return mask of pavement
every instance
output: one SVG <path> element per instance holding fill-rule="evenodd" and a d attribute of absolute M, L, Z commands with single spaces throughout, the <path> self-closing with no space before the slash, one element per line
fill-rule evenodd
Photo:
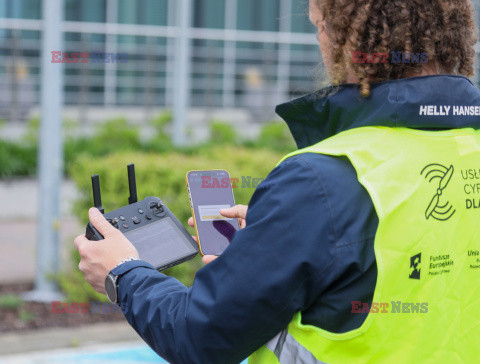
<path fill-rule="evenodd" d="M 166 363 L 143 342 L 126 322 L 101 324 L 71 328 L 54 328 L 21 333 L 13 333 L 0 336 L 0 364 L 34 364 L 65 363 L 69 364 L 124 363 L 134 364 L 139 363 Z"/>
<path fill-rule="evenodd" d="M 32 282 L 35 276 L 36 259 L 35 255 L 37 240 L 38 190 L 38 184 L 36 180 L 31 178 L 12 179 L 0 180 L 0 252 L 0 283 L 9 283 Z M 60 254 L 62 262 L 66 262 L 73 243 L 73 238 L 85 230 L 71 212 L 73 203 L 78 196 L 74 183 L 67 180 L 62 183 L 61 190 L 61 201 Z"/>
<path fill-rule="evenodd" d="M 144 344 L 132 342 L 126 342 L 107 345 L 100 345 L 87 348 L 63 350 L 54 350 L 47 353 L 41 352 L 10 356 L 2 358 L 0 356 L 0 364 L 48 364 L 52 363 L 65 364 L 124 364 L 167 363 L 152 350 Z"/>
<path fill-rule="evenodd" d="M 3 363 L 3 359 L 8 355 L 14 355 L 25 354 L 29 352 L 36 352 L 63 349 L 76 349 L 80 351 L 88 351 L 90 347 L 94 346 L 105 345 L 120 342 L 133 342 L 136 344 L 143 344 L 143 342 L 125 320 L 124 322 L 106 323 L 102 323 L 77 327 L 43 329 L 20 332 L 5 333 L 0 335 L 0 363 Z"/>
<path fill-rule="evenodd" d="M 101 324 L 72 328 L 50 329 L 40 330 L 19 334 L 7 334 L 0 337 L 0 364 L 48 364 L 52 363 L 73 364 L 114 364 L 167 363 L 143 342 L 126 322 Z M 248 364 L 246 360 L 240 364 Z"/>

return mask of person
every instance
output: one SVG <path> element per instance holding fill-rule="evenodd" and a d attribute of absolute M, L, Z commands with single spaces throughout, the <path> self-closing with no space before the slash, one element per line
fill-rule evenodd
<path fill-rule="evenodd" d="M 318 39 L 331 86 L 277 107 L 277 113 L 285 119 L 300 149 L 283 160 L 257 188 L 247 208 L 239 206 L 221 213 L 245 219 L 245 227 L 235 233 L 230 245 L 220 257 L 205 257 L 208 264 L 197 272 L 193 286 L 188 289 L 175 279 L 156 272 L 149 264 L 135 260 L 116 265 L 127 258 L 138 257 L 134 247 L 94 209 L 89 210 L 90 220 L 105 237 L 105 241 L 91 243 L 81 236 L 74 240 L 82 258 L 79 267 L 88 282 L 99 292 L 104 292 L 103 281 L 110 270 L 118 279 L 119 302 L 129 323 L 158 354 L 174 363 L 236 363 L 250 356 L 252 362 L 310 363 L 395 362 L 474 362 L 480 353 L 475 341 L 480 333 L 478 306 L 480 291 L 476 283 L 480 274 L 478 233 L 478 161 L 480 157 L 480 92 L 467 77 L 472 75 L 477 37 L 471 0 L 310 0 L 310 19 L 318 30 Z"/>

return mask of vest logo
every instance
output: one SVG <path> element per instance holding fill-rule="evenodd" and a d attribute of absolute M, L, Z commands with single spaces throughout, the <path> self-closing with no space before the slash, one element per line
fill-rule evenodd
<path fill-rule="evenodd" d="M 428 164 L 421 172 L 422 177 L 425 172 L 425 178 L 430 183 L 434 180 L 438 180 L 438 187 L 425 212 L 425 216 L 427 220 L 431 217 L 436 220 L 441 221 L 446 221 L 452 217 L 456 211 L 450 203 L 449 201 L 443 201 L 442 195 L 444 190 L 446 189 L 453 175 L 454 171 L 453 164 L 448 168 L 440 164 Z"/>
<path fill-rule="evenodd" d="M 415 255 L 410 258 L 410 264 L 411 272 L 409 276 L 410 279 L 420 279 L 420 271 L 421 257 L 421 253 L 420 253 L 416 255 Z"/>

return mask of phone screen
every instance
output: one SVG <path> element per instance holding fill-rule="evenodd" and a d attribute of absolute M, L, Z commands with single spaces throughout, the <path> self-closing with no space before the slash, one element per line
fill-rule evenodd
<path fill-rule="evenodd" d="M 235 232 L 239 229 L 238 218 L 228 218 L 221 215 L 218 210 L 235 206 L 230 177 L 227 171 L 221 170 L 214 171 L 193 171 L 188 173 L 187 177 L 192 207 L 195 218 L 198 236 L 202 253 L 205 255 L 220 255 L 228 246 Z"/>

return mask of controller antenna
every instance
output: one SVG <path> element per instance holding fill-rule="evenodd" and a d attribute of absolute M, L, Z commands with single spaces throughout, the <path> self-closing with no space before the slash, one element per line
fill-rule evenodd
<path fill-rule="evenodd" d="M 138 201 L 137 194 L 135 171 L 135 169 L 134 164 L 129 164 L 127 167 L 128 173 L 128 177 L 129 189 L 130 195 L 128 200 L 129 204 L 133 204 L 137 202 Z"/>
<path fill-rule="evenodd" d="M 91 177 L 92 182 L 92 186 L 94 203 L 94 207 L 96 207 L 103 215 L 104 213 L 104 208 L 102 207 L 101 196 L 100 187 L 99 176 L 100 175 L 96 174 Z"/>

